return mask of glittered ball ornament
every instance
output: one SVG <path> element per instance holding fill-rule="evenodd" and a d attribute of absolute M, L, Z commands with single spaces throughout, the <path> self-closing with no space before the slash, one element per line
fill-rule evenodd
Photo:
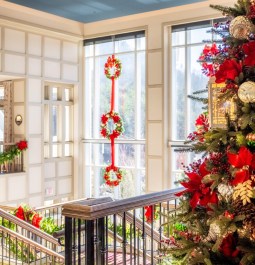
<path fill-rule="evenodd" d="M 219 198 L 222 199 L 224 198 L 227 202 L 228 201 L 232 198 L 233 191 L 234 191 L 231 185 L 226 184 L 222 183 L 220 183 L 217 188 L 218 190 L 219 196 L 220 194 Z"/>
<path fill-rule="evenodd" d="M 255 147 L 255 132 L 252 132 L 246 135 L 247 144 L 248 146 L 252 146 Z"/>
<path fill-rule="evenodd" d="M 238 96 L 242 102 L 247 103 L 254 103 L 255 101 L 255 82 L 249 81 L 248 81 L 241 84 L 238 90 Z"/>
<path fill-rule="evenodd" d="M 243 16 L 238 16 L 232 20 L 229 27 L 229 31 L 231 35 L 235 38 L 240 39 L 248 39 L 249 34 L 253 31 L 253 25 L 252 23 L 247 17 Z"/>

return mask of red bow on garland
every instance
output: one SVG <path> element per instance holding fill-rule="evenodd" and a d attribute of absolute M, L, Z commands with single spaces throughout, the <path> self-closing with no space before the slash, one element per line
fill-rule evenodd
<path fill-rule="evenodd" d="M 190 205 L 193 209 L 198 205 L 206 207 L 209 209 L 208 205 L 209 203 L 213 204 L 217 204 L 218 200 L 218 198 L 216 192 L 212 191 L 210 187 L 211 183 L 203 183 L 203 178 L 210 173 L 206 168 L 205 161 L 199 166 L 197 173 L 196 171 L 190 172 L 185 172 L 189 179 L 189 181 L 184 181 L 180 183 L 187 189 L 183 191 L 174 195 L 179 196 L 180 196 L 186 193 L 190 193 L 191 194 Z"/>
<path fill-rule="evenodd" d="M 250 178 L 250 170 L 255 170 L 255 154 L 252 154 L 246 147 L 242 146 L 237 154 L 235 154 L 228 152 L 228 161 L 233 167 L 237 169 L 235 172 L 234 180 L 232 181 L 232 185 L 236 185 L 240 183 L 242 183 L 246 181 Z"/>

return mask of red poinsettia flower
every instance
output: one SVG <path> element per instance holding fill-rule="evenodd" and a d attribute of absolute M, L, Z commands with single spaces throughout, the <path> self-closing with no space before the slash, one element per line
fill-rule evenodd
<path fill-rule="evenodd" d="M 236 248 L 237 244 L 237 240 L 236 239 L 233 235 L 234 234 L 230 234 L 226 237 L 224 238 L 219 249 L 223 254 L 223 255 L 227 257 L 234 258 L 239 254 L 239 250 Z"/>
<path fill-rule="evenodd" d="M 185 172 L 189 179 L 189 181 L 185 181 L 180 183 L 187 189 L 175 195 L 177 196 L 181 196 L 182 194 L 189 193 L 191 194 L 190 205 L 193 209 L 198 205 L 206 207 L 209 209 L 208 204 L 217 204 L 218 200 L 217 194 L 215 192 L 211 191 L 210 184 L 204 184 L 202 181 L 204 176 L 208 175 L 210 172 L 206 170 L 205 160 L 200 166 L 198 172 Z"/>
<path fill-rule="evenodd" d="M 217 71 L 215 75 L 216 79 L 215 82 L 218 83 L 222 83 L 226 81 L 226 80 L 230 80 L 234 81 L 236 77 L 238 77 L 242 70 L 241 66 L 236 60 L 232 59 L 226 59 L 220 66 L 218 71 Z"/>
<path fill-rule="evenodd" d="M 153 205 L 149 205 L 151 206 L 146 206 L 144 207 L 145 213 L 144 212 L 145 220 L 146 222 L 150 223 L 154 222 L 152 221 L 158 218 L 158 215 L 157 210 L 155 205 L 153 208 Z"/>
<path fill-rule="evenodd" d="M 104 125 L 108 120 L 108 116 L 104 114 L 103 114 L 101 118 L 101 121 Z"/>
<path fill-rule="evenodd" d="M 237 154 L 232 153 L 228 152 L 227 157 L 228 155 L 228 162 L 234 167 L 238 169 L 235 173 L 235 177 L 233 181 L 232 180 L 232 185 L 236 185 L 240 183 L 242 183 L 246 181 L 250 178 L 250 169 L 255 171 L 255 154 L 253 154 L 244 146 L 242 146 Z"/>
<path fill-rule="evenodd" d="M 22 206 L 19 206 L 15 212 L 15 216 L 22 220 L 25 220 L 24 210 Z"/>
<path fill-rule="evenodd" d="M 254 66 L 255 64 L 255 43 L 254 41 L 250 41 L 250 42 L 243 44 L 242 49 L 243 47 L 243 52 L 245 53 L 244 64 L 244 65 L 249 66 Z"/>
<path fill-rule="evenodd" d="M 16 144 L 18 148 L 20 151 L 25 150 L 29 147 L 28 146 L 27 141 L 23 140 L 21 141 L 20 142 Z"/>
<path fill-rule="evenodd" d="M 110 134 L 110 139 L 113 139 L 117 138 L 120 134 L 118 131 L 114 130 L 113 129 L 111 136 Z"/>
<path fill-rule="evenodd" d="M 40 223 L 42 219 L 42 217 L 38 214 L 37 213 L 33 215 L 32 221 L 32 225 L 38 228 L 40 228 Z"/>
<path fill-rule="evenodd" d="M 107 132 L 106 128 L 103 128 L 101 131 L 101 135 L 104 137 L 106 137 Z"/>

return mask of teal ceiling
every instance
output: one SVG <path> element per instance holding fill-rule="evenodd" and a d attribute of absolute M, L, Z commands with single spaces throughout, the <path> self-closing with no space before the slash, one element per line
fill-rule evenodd
<path fill-rule="evenodd" d="M 172 7 L 205 1 L 206 0 L 6 0 L 6 1 L 50 13 L 73 20 L 85 23 L 93 22 L 102 20 L 140 13 Z"/>

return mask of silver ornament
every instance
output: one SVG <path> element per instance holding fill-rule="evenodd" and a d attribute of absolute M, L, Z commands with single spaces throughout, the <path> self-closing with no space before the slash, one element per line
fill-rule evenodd
<path fill-rule="evenodd" d="M 239 99 L 245 103 L 254 103 L 255 101 L 255 82 L 249 81 L 248 81 L 241 84 L 238 90 L 238 97 L 241 98 Z"/>
<path fill-rule="evenodd" d="M 204 240 L 204 242 L 209 242 L 214 241 L 214 243 L 217 239 L 217 237 L 221 234 L 221 230 L 220 227 L 217 223 L 217 221 L 215 222 L 210 224 L 209 231 L 207 236 Z"/>
<path fill-rule="evenodd" d="M 222 183 L 220 183 L 217 188 L 218 192 L 221 196 L 223 198 L 227 201 L 229 201 L 232 197 L 233 191 L 233 187 L 229 185 Z"/>
<path fill-rule="evenodd" d="M 253 25 L 252 23 L 247 17 L 243 16 L 238 16 L 232 20 L 229 27 L 229 31 L 231 35 L 235 38 L 240 39 L 248 39 L 249 34 L 253 31 Z"/>

